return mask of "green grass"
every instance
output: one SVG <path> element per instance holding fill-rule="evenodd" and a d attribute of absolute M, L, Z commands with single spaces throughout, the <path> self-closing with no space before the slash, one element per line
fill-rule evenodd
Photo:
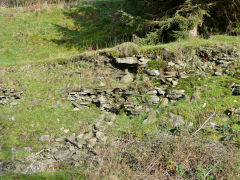
<path fill-rule="evenodd" d="M 104 31 L 100 32 L 102 20 L 95 28 L 95 22 L 74 22 L 78 20 L 67 16 L 62 9 L 52 7 L 38 14 L 20 9 L 0 9 L 0 86 L 24 91 L 23 97 L 16 106 L 0 106 L 0 125 L 4 128 L 0 133 L 0 143 L 1 147 L 0 160 L 18 159 L 26 157 L 30 154 L 24 151 L 24 147 L 31 147 L 34 152 L 41 151 L 48 143 L 38 141 L 41 135 L 51 135 L 51 141 L 60 136 L 70 136 L 74 133 L 79 134 L 88 131 L 88 127 L 100 116 L 101 112 L 97 107 L 84 108 L 79 111 L 74 111 L 71 103 L 66 98 L 66 89 L 74 87 L 98 87 L 93 78 L 98 73 L 93 64 L 84 62 L 71 63 L 66 60 L 80 53 L 81 46 L 93 36 L 93 40 L 97 42 L 107 40 L 101 36 L 118 23 L 108 27 L 104 27 Z M 168 107 L 162 108 L 159 104 L 156 108 L 158 121 L 154 124 L 146 125 L 141 124 L 147 117 L 147 112 L 137 116 L 128 117 L 124 113 L 117 115 L 113 128 L 108 129 L 108 135 L 115 137 L 133 136 L 137 139 L 144 139 L 150 136 L 155 136 L 159 133 L 171 133 L 180 130 L 172 125 L 167 116 L 168 111 L 180 115 L 185 119 L 186 125 L 180 129 L 183 134 L 188 136 L 198 128 L 213 112 L 216 107 L 217 114 L 211 121 L 219 126 L 219 132 L 208 127 L 201 131 L 196 136 L 223 140 L 240 147 L 240 119 L 238 115 L 228 117 L 225 112 L 230 107 L 240 107 L 240 98 L 232 95 L 229 86 L 234 82 L 240 84 L 239 75 L 239 63 L 234 77 L 227 76 L 217 77 L 199 77 L 191 76 L 187 79 L 180 80 L 177 88 L 186 90 L 190 98 L 194 91 L 194 87 L 199 86 L 204 87 L 201 91 L 201 98 L 195 102 L 185 99 L 175 103 L 170 103 Z M 210 38 L 191 41 L 183 41 L 153 46 L 140 46 L 141 53 L 149 53 L 167 48 L 174 52 L 183 48 L 195 48 L 221 46 L 226 45 L 239 48 L 240 37 L 222 36 L 217 35 Z M 73 171 L 71 172 L 64 172 L 35 174 L 30 176 L 24 175 L 9 174 L 2 179 L 86 179 L 86 177 Z M 87 56 L 93 56 L 100 51 L 105 51 L 117 55 L 117 48 L 110 48 L 97 51 L 86 52 Z M 165 66 L 165 62 L 150 61 L 148 65 L 152 68 L 159 68 Z M 107 76 L 109 71 L 102 72 L 109 80 L 109 86 L 119 84 Z M 18 152 L 13 155 L 11 151 L 11 147 L 18 147 Z M 84 29 L 73 29 L 82 25 Z M 193 127 L 188 127 L 188 123 L 193 123 Z M 70 130 L 66 134 L 62 128 Z M 68 33 L 65 37 L 63 29 Z M 118 33 L 118 29 L 111 34 Z M 61 64 L 60 60 L 67 62 Z M 202 107 L 205 102 L 207 107 Z M 87 26 L 92 26 L 88 30 Z M 115 3 L 120 3 L 120 0 Z"/>
<path fill-rule="evenodd" d="M 117 23 L 113 24 L 110 26 L 103 26 L 105 13 L 100 14 L 102 19 L 97 23 L 90 21 L 85 22 L 81 19 L 84 17 L 78 15 L 80 11 L 86 13 L 86 8 L 72 9 L 68 11 L 55 7 L 49 7 L 37 13 L 23 8 L 13 9 L 0 9 L 0 65 L 8 65 L 21 64 L 33 62 L 53 61 L 59 59 L 68 59 L 80 54 L 85 49 L 94 44 L 99 44 L 99 47 L 113 46 L 125 40 L 119 32 L 119 31 L 112 31 L 109 29 L 116 29 Z M 217 35 L 219 36 L 214 36 L 209 39 L 203 39 L 191 41 L 183 41 L 153 46 L 141 46 L 140 48 L 143 53 L 147 53 L 164 48 L 174 51 L 186 47 L 192 48 L 196 47 L 213 46 L 226 44 L 239 47 L 240 37 L 223 36 Z M 116 49 L 114 48 L 100 50 L 112 52 L 112 54 L 117 54 Z M 94 11 L 92 6 L 90 6 L 91 13 L 96 17 L 97 10 Z M 110 11 L 112 12 L 121 1 L 116 1 L 112 10 Z M 101 8 L 102 7 L 101 3 L 95 6 Z M 109 34 L 109 37 L 105 37 L 104 34 Z M 120 31 L 124 33 L 124 29 Z M 115 36 L 119 33 L 119 37 Z M 117 38 L 115 41 L 113 37 Z"/>
<path fill-rule="evenodd" d="M 156 135 L 156 133 L 161 132 L 171 133 L 172 130 L 176 128 L 172 125 L 167 116 L 168 112 L 180 115 L 184 118 L 186 125 L 187 133 L 196 131 L 205 120 L 209 118 L 216 108 L 216 116 L 210 120 L 211 122 L 216 124 L 216 125 L 229 127 L 223 132 L 216 131 L 208 127 L 204 127 L 205 131 L 202 131 L 197 134 L 198 137 L 206 136 L 207 138 L 212 137 L 219 140 L 227 136 L 232 136 L 233 138 L 231 142 L 239 146 L 240 144 L 240 119 L 239 115 L 234 115 L 230 118 L 225 112 L 231 107 L 236 108 L 240 106 L 240 97 L 231 95 L 231 88 L 228 87 L 234 82 L 240 84 L 240 80 L 229 76 L 217 77 L 212 77 L 203 77 L 199 79 L 199 77 L 190 77 L 187 79 L 181 80 L 177 88 L 186 90 L 189 97 L 191 97 L 194 90 L 194 86 L 203 87 L 200 94 L 201 98 L 192 103 L 189 99 L 184 99 L 176 103 L 170 103 L 168 107 L 165 108 L 157 107 L 155 109 L 158 113 L 158 120 L 156 123 L 148 125 L 143 125 L 142 122 L 148 116 L 145 113 L 137 117 L 133 117 L 129 121 L 129 118 L 125 116 L 119 116 L 116 121 L 114 131 L 113 133 L 119 136 L 129 134 L 133 134 L 140 139 L 145 137 L 146 134 L 151 135 Z M 189 123 L 193 123 L 193 127 L 188 127 Z M 232 130 L 232 133 L 228 132 L 228 130 Z M 206 107 L 202 106 L 206 103 Z M 184 128 L 181 130 L 184 131 Z"/>
<path fill-rule="evenodd" d="M 60 66 L 56 68 L 47 65 L 23 66 L 16 66 L 12 67 L 15 72 L 13 73 L 1 67 L 1 71 L 4 78 L 4 82 L 1 86 L 24 90 L 23 99 L 20 100 L 18 105 L 12 108 L 9 105 L 0 107 L 1 125 L 5 129 L 0 133 L 5 136 L 1 138 L 0 143 L 2 146 L 2 150 L 0 153 L 0 159 L 9 159 L 12 155 L 10 151 L 12 147 L 18 147 L 20 150 L 16 156 L 21 157 L 26 155 L 23 148 L 29 146 L 33 148 L 33 150 L 38 150 L 44 147 L 44 143 L 39 142 L 39 137 L 42 135 L 47 134 L 51 135 L 53 139 L 63 135 L 70 135 L 75 132 L 79 133 L 86 130 L 84 124 L 91 122 L 97 118 L 100 113 L 97 108 L 88 109 L 86 108 L 81 111 L 73 112 L 73 108 L 70 102 L 66 99 L 66 95 L 63 91 L 64 88 L 69 87 L 86 85 L 91 87 L 92 81 L 89 77 L 89 73 L 94 75 L 93 71 L 89 71 L 89 67 L 77 65 L 78 66 L 70 65 L 67 70 L 65 66 Z M 65 134 L 61 128 L 69 129 L 69 133 Z M 76 72 L 81 72 L 83 75 L 74 74 L 70 74 Z M 87 77 L 89 81 L 85 81 Z"/>
<path fill-rule="evenodd" d="M 164 44 L 156 45 L 151 46 L 151 45 L 146 46 L 142 46 L 141 49 L 142 52 L 148 52 L 159 49 L 166 48 L 174 52 L 175 51 L 179 49 L 186 48 L 195 48 L 208 47 L 221 46 L 226 45 L 238 48 L 240 44 L 240 37 L 238 36 L 234 36 L 218 35 L 214 35 L 216 36 L 212 36 L 208 39 L 189 40 L 188 41 L 184 40 L 181 40 L 181 41 Z"/>
<path fill-rule="evenodd" d="M 58 171 L 60 172 L 56 172 L 38 173 L 29 175 L 17 174 L 7 174 L 0 178 L 3 180 L 16 180 L 14 179 L 23 180 L 63 180 L 74 179 L 83 180 L 87 179 L 87 177 L 79 173 L 76 172 L 78 171 L 73 172 L 63 171 Z"/>
<path fill-rule="evenodd" d="M 63 10 L 55 7 L 48 7 L 42 12 L 35 13 L 23 8 L 13 9 L 0 9 L 0 65 L 10 65 L 26 63 L 33 62 L 40 62 L 54 59 L 58 58 L 69 57 L 75 55 L 79 53 L 75 48 L 68 48 L 64 46 L 60 46 L 53 42 L 54 39 L 59 39 L 61 35 L 56 28 L 56 25 L 72 26 L 73 22 L 63 14 Z"/>

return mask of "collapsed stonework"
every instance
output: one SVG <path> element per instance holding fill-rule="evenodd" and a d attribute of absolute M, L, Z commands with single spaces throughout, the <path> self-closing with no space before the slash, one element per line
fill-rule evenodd
<path fill-rule="evenodd" d="M 154 89 L 147 92 L 147 95 L 149 95 L 149 98 L 144 99 L 144 95 L 130 88 L 119 87 L 112 89 L 107 89 L 105 90 L 100 88 L 94 89 L 88 89 L 82 88 L 77 91 L 69 92 L 68 95 L 68 100 L 77 102 L 73 103 L 74 107 L 80 108 L 80 106 L 89 106 L 90 104 L 94 104 L 102 110 L 103 110 L 115 113 L 119 113 L 122 109 L 130 115 L 135 115 L 139 114 L 143 112 L 149 112 L 151 107 L 160 103 L 164 98 L 168 98 L 170 100 L 178 100 L 181 98 L 185 97 L 185 90 L 169 90 L 156 87 Z M 141 99 L 142 103 L 138 104 L 134 99 Z"/>
<path fill-rule="evenodd" d="M 91 61 L 104 68 L 111 68 L 111 76 L 120 82 L 124 78 L 123 84 L 127 83 L 123 86 L 109 88 L 104 85 L 100 88 L 88 88 L 84 87 L 72 89 L 67 92 L 67 97 L 73 104 L 76 109 L 94 104 L 103 111 L 108 111 L 114 113 L 118 113 L 124 110 L 129 115 L 137 115 L 143 112 L 150 112 L 154 106 L 160 104 L 166 106 L 169 102 L 175 102 L 183 98 L 188 98 L 186 93 L 183 89 L 178 88 L 179 80 L 187 78 L 192 75 L 200 76 L 211 75 L 215 76 L 232 75 L 235 73 L 231 67 L 240 59 L 240 55 L 239 51 L 224 48 L 222 49 L 195 49 L 188 52 L 184 52 L 180 55 L 175 54 L 165 49 L 160 53 L 122 58 L 115 58 L 108 55 L 102 55 L 96 59 L 91 59 Z M 33 153 L 28 157 L 22 161 L 6 161 L 0 162 L 0 173 L 15 172 L 23 172 L 29 174 L 37 172 L 56 170 L 60 162 L 69 163 L 76 166 L 83 164 L 83 161 L 94 162 L 98 163 L 98 146 L 109 141 L 111 137 L 108 137 L 105 132 L 105 129 L 113 124 L 115 115 L 113 114 L 106 117 L 100 117 L 94 124 L 89 127 L 89 131 L 85 133 L 75 134 L 69 137 L 61 137 L 57 138 L 46 135 L 40 138 L 40 141 L 52 142 L 47 147 L 37 153 Z M 135 77 L 139 70 L 143 73 L 148 76 L 154 85 L 153 87 L 148 87 L 143 91 L 141 91 L 131 84 L 137 81 Z M 0 104 L 6 104 L 12 99 L 20 99 L 22 92 L 0 88 Z M 184 124 L 184 118 L 170 113 L 169 115 L 176 125 Z M 149 66 L 149 61 L 163 61 L 167 63 L 163 66 L 156 68 Z M 239 96 L 239 84 L 232 84 L 232 95 Z M 231 108 L 228 115 L 237 114 L 240 112 L 239 108 Z M 127 72 L 119 77 L 114 74 L 115 70 Z M 142 123 L 146 124 L 154 118 L 149 117 Z M 81 60 L 89 61 L 87 57 Z M 153 83 L 157 81 L 157 86 Z"/>
<path fill-rule="evenodd" d="M 177 88 L 180 79 L 187 79 L 190 75 L 201 76 L 212 75 L 216 76 L 229 75 L 233 75 L 232 67 L 240 58 L 240 52 L 235 49 L 224 47 L 226 48 L 215 48 L 199 49 L 199 48 L 188 50 L 190 49 L 183 50 L 181 54 L 175 53 L 163 48 L 163 50 L 157 54 L 153 53 L 150 55 L 139 55 L 131 57 L 120 58 L 116 58 L 109 55 L 103 54 L 95 60 L 91 59 L 91 61 L 96 63 L 101 66 L 118 70 L 121 69 L 127 71 L 126 75 L 119 78 L 119 82 L 127 82 L 128 85 L 109 89 L 107 87 L 92 89 L 85 88 L 73 89 L 67 93 L 68 100 L 74 102 L 73 104 L 75 108 L 81 108 L 81 106 L 89 106 L 90 104 L 94 104 L 102 110 L 118 113 L 123 110 L 129 115 L 136 115 L 145 112 L 149 112 L 153 106 L 166 101 L 174 102 L 179 100 L 179 99 L 187 97 L 187 95 L 184 90 Z M 144 92 L 140 92 L 134 87 L 130 85 L 134 80 L 127 72 L 131 70 L 133 72 L 135 77 L 139 70 L 148 75 L 152 82 L 158 82 L 158 85 L 150 88 Z M 165 65 L 154 67 L 148 64 L 150 62 L 161 62 Z M 235 89 L 232 94 L 238 94 L 239 90 Z M 142 98 L 146 96 L 149 98 Z"/>
<path fill-rule="evenodd" d="M 0 88 L 0 105 L 5 105 L 9 103 L 10 103 L 11 100 L 15 100 L 20 99 L 23 93 L 23 91 L 17 91 L 13 89 L 9 89 L 1 87 Z"/>
<path fill-rule="evenodd" d="M 72 136 L 68 137 L 65 136 L 57 138 L 50 144 L 40 151 L 36 153 L 32 153 L 23 161 L 16 161 L 18 160 L 0 162 L 0 175 L 11 172 L 18 173 L 30 174 L 38 172 L 47 171 L 52 171 L 56 170 L 61 162 L 67 163 L 77 167 L 86 162 L 98 163 L 98 147 L 103 144 L 109 143 L 111 137 L 109 137 L 105 134 L 105 130 L 108 126 L 112 126 L 116 116 L 113 114 L 104 114 L 97 119 L 93 125 L 89 126 L 89 130 L 85 133 L 77 134 L 73 134 Z M 53 139 L 48 135 L 44 135 L 38 140 L 42 141 L 49 142 Z"/>

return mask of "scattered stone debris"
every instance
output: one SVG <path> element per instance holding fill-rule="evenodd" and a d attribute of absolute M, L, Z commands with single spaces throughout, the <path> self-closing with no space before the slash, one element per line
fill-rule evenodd
<path fill-rule="evenodd" d="M 135 91 L 130 88 L 124 87 L 118 87 L 111 89 L 104 89 L 100 88 L 90 89 L 83 88 L 76 90 L 71 91 L 67 94 L 70 101 L 74 101 L 73 104 L 75 108 L 81 108 L 81 106 L 89 106 L 90 104 L 94 104 L 102 110 L 103 110 L 115 113 L 119 113 L 122 109 L 130 115 L 135 115 L 139 114 L 143 112 L 150 112 L 149 105 L 156 105 L 160 103 L 165 97 L 171 100 L 178 100 L 185 97 L 185 90 L 168 90 L 159 88 L 155 88 L 154 90 L 147 92 L 150 96 L 149 98 L 144 100 L 144 102 L 137 104 L 133 99 L 136 98 L 144 99 L 144 95 L 139 93 L 135 89 Z M 167 100 L 165 99 L 165 104 Z"/>
<path fill-rule="evenodd" d="M 114 122 L 116 115 L 112 114 L 104 114 L 96 120 L 94 124 L 90 126 L 88 131 L 86 133 L 74 134 L 72 136 L 66 137 L 65 136 L 55 139 L 55 142 L 49 143 L 46 148 L 36 153 L 33 153 L 25 159 L 18 162 L 16 161 L 0 161 L 0 175 L 6 173 L 10 172 L 30 174 L 43 171 L 51 171 L 56 169 L 60 162 L 69 163 L 69 164 L 74 163 L 75 167 L 76 166 L 88 161 L 98 162 L 98 146 L 107 143 L 109 138 L 104 131 L 109 124 L 109 122 Z M 40 137 L 40 141 L 50 141 L 50 135 L 44 135 Z M 28 148 L 23 148 L 30 152 L 32 148 L 26 147 Z"/>
<path fill-rule="evenodd" d="M 232 63 L 239 59 L 240 55 L 237 49 L 225 47 L 202 49 L 197 48 L 178 56 L 166 49 L 164 49 L 161 57 L 155 54 L 149 55 L 142 55 L 120 58 L 115 58 L 103 53 L 97 59 L 91 61 L 96 61 L 98 65 L 112 69 L 112 74 L 116 70 L 125 70 L 125 73 L 117 78 L 114 73 L 112 77 L 117 79 L 121 83 L 128 85 L 135 81 L 134 73 L 138 72 L 139 68 L 148 75 L 150 79 L 159 82 L 159 86 L 148 90 L 150 92 L 139 93 L 136 88 L 129 87 L 121 88 L 123 87 L 108 89 L 104 88 L 92 89 L 83 88 L 77 91 L 73 89 L 67 93 L 69 101 L 77 101 L 73 103 L 75 110 L 79 110 L 83 106 L 88 106 L 91 104 L 95 104 L 102 110 L 118 113 L 122 110 L 126 111 L 130 115 L 134 115 L 150 111 L 152 106 L 162 103 L 162 107 L 167 106 L 168 102 L 174 102 L 179 100 L 182 98 L 188 98 L 185 91 L 181 89 L 174 89 L 178 84 L 181 78 L 185 79 L 190 75 L 214 75 L 221 76 L 230 73 L 228 69 Z M 164 61 L 166 65 L 162 66 L 158 69 L 150 68 L 147 63 L 151 60 L 152 61 Z M 201 97 L 197 86 L 192 98 L 192 102 L 196 101 Z M 233 95 L 240 95 L 240 90 L 235 85 L 232 90 Z M 142 97 L 144 93 L 149 95 L 148 99 Z M 141 99 L 141 102 L 136 102 L 136 99 Z"/>
<path fill-rule="evenodd" d="M 143 121 L 143 124 L 151 124 L 155 123 L 158 119 L 157 116 L 157 112 L 156 111 L 152 111 L 148 114 L 148 118 Z"/>
<path fill-rule="evenodd" d="M 232 89 L 232 95 L 239 96 L 240 96 L 240 88 L 239 90 L 240 86 L 240 85 L 235 83 L 234 83 L 230 86 Z"/>
<path fill-rule="evenodd" d="M 184 121 L 183 117 L 182 117 L 178 115 L 176 115 L 172 113 L 168 113 L 168 115 L 171 121 L 173 122 L 174 126 L 179 126 L 184 125 Z"/>
<path fill-rule="evenodd" d="M 228 116 L 231 116 L 235 114 L 240 115 L 240 107 L 238 108 L 229 108 L 227 111 Z"/>
<path fill-rule="evenodd" d="M 17 91 L 13 89 L 8 89 L 0 87 L 0 105 L 5 105 L 10 103 L 12 101 L 10 100 L 15 100 L 20 99 L 23 93 L 22 91 Z M 14 105 L 15 105 L 15 103 L 11 104 Z"/>

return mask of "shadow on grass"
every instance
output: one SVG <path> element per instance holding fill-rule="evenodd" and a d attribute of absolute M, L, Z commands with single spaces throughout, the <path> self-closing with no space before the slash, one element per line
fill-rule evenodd
<path fill-rule="evenodd" d="M 95 1 L 86 1 L 82 2 L 78 5 L 70 8 L 64 12 L 65 16 L 72 19 L 74 23 L 73 27 L 69 27 L 57 25 L 54 25 L 61 34 L 61 39 L 53 39 L 52 41 L 60 45 L 64 45 L 70 48 L 74 47 L 78 49 L 84 49 L 93 50 L 101 48 L 109 47 L 114 46 L 123 42 L 131 41 L 134 28 L 123 23 L 122 24 L 121 14 L 126 8 L 125 4 L 126 0 L 99 0 Z"/>

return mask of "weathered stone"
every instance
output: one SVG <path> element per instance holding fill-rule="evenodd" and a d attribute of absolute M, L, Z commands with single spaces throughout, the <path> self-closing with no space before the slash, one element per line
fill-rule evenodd
<path fill-rule="evenodd" d="M 158 91 L 157 90 L 153 90 L 151 91 L 150 91 L 146 94 L 153 95 L 157 95 Z"/>
<path fill-rule="evenodd" d="M 232 93 L 232 94 L 236 96 L 240 96 L 240 89 L 234 89 Z"/>
<path fill-rule="evenodd" d="M 159 76 L 160 75 L 160 71 L 158 70 L 149 69 L 146 71 L 148 75 L 153 76 Z"/>
<path fill-rule="evenodd" d="M 54 165 L 56 162 L 56 160 L 52 159 L 45 159 L 47 160 L 43 160 L 41 163 L 45 166 Z"/>
<path fill-rule="evenodd" d="M 99 130 L 96 134 L 96 138 L 101 141 L 105 142 L 106 141 L 106 137 L 104 133 L 100 131 Z"/>
<path fill-rule="evenodd" d="M 0 105 L 3 104 L 1 105 L 5 105 L 9 103 L 11 99 L 12 100 L 15 100 L 20 99 L 23 93 L 22 91 L 16 91 L 12 89 L 8 89 L 0 87 Z M 16 103 L 16 102 L 12 102 L 12 106 L 17 104 Z"/>
<path fill-rule="evenodd" d="M 222 76 L 222 72 L 221 72 L 218 71 L 213 74 L 216 76 Z"/>
<path fill-rule="evenodd" d="M 234 114 L 236 114 L 240 115 L 240 107 L 238 108 L 229 108 L 228 111 L 228 115 L 230 115 L 230 116 Z"/>
<path fill-rule="evenodd" d="M 50 141 L 50 136 L 48 135 L 43 135 L 38 139 L 41 141 Z"/>
<path fill-rule="evenodd" d="M 168 90 L 167 93 L 166 97 L 168 97 L 170 99 L 177 100 L 177 99 L 185 97 L 185 91 L 183 90 Z"/>
<path fill-rule="evenodd" d="M 152 95 L 149 100 L 150 103 L 153 104 L 158 104 L 160 102 L 160 98 L 158 96 L 154 95 Z"/>
<path fill-rule="evenodd" d="M 91 132 L 88 133 L 84 135 L 84 139 L 87 140 L 92 139 L 90 138 L 94 137 L 94 134 Z"/>
<path fill-rule="evenodd" d="M 165 107 L 168 106 L 169 100 L 167 98 L 163 98 L 161 103 L 161 107 Z"/>
<path fill-rule="evenodd" d="M 155 87 L 155 89 L 159 95 L 165 95 L 165 93 L 166 93 L 164 89 L 160 87 Z"/>
<path fill-rule="evenodd" d="M 155 111 L 151 111 L 149 114 L 147 119 L 143 121 L 143 124 L 151 124 L 155 123 L 158 119 L 157 116 L 157 112 Z"/>
<path fill-rule="evenodd" d="M 125 75 L 121 78 L 120 82 L 123 83 L 127 84 L 133 82 L 133 79 L 131 75 L 130 74 L 126 74 L 128 75 Z"/>
<path fill-rule="evenodd" d="M 80 111 L 80 109 L 76 107 L 72 110 L 75 111 Z"/>
<path fill-rule="evenodd" d="M 66 137 L 64 136 L 62 137 L 60 137 L 54 140 L 57 142 L 62 142 L 66 141 Z"/>
<path fill-rule="evenodd" d="M 104 120 L 108 122 L 112 122 L 116 119 L 116 115 L 114 114 L 109 114 L 111 115 L 107 115 Z"/>
<path fill-rule="evenodd" d="M 184 125 L 184 120 L 181 116 L 173 114 L 174 113 L 168 113 L 168 117 L 170 118 L 174 125 L 175 126 L 179 126 Z"/>
<path fill-rule="evenodd" d="M 176 81 L 172 81 L 172 84 L 174 87 L 178 85 L 178 82 Z"/>
<path fill-rule="evenodd" d="M 122 65 L 129 67 L 135 66 L 138 65 L 138 59 L 135 57 L 126 57 L 124 58 L 116 58 L 116 63 Z"/>
<path fill-rule="evenodd" d="M 139 59 L 138 64 L 142 66 L 145 66 L 148 62 L 150 60 L 143 57 L 138 57 Z"/>
<path fill-rule="evenodd" d="M 85 139 L 81 138 L 82 139 L 78 138 L 77 140 L 77 144 L 79 148 L 83 148 L 87 143 Z"/>
<path fill-rule="evenodd" d="M 34 161 L 33 163 L 29 165 L 29 168 L 28 166 L 24 173 L 29 174 L 36 173 L 37 172 L 41 172 L 43 169 L 43 164 L 42 163 L 38 161 Z"/>
<path fill-rule="evenodd" d="M 94 148 L 94 147 L 97 143 L 97 139 L 96 138 L 92 138 L 88 140 L 88 145 L 87 143 L 88 148 Z"/>
<path fill-rule="evenodd" d="M 93 125 L 93 126 L 95 130 L 100 131 L 104 131 L 106 128 L 101 121 L 98 122 Z"/>
<path fill-rule="evenodd" d="M 66 161 L 71 159 L 71 155 L 70 152 L 68 148 L 59 148 L 54 154 L 54 158 L 57 160 L 62 161 Z"/>
<path fill-rule="evenodd" d="M 165 72 L 164 74 L 164 77 L 169 78 L 173 78 L 177 76 L 177 72 L 173 71 L 169 72 Z"/>

